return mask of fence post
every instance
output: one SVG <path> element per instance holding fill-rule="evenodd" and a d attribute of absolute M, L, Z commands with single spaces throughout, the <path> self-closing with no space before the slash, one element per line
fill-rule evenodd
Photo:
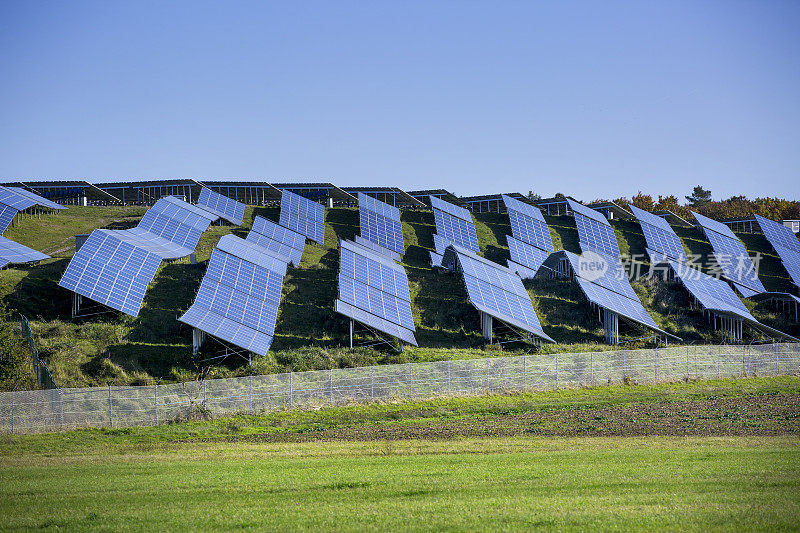
<path fill-rule="evenodd" d="M 410 397 L 413 397 L 414 391 L 414 380 L 413 369 L 414 371 L 413 363 L 409 363 L 410 373 Z"/>
<path fill-rule="evenodd" d="M 527 391 L 527 354 L 523 355 L 523 391 Z"/>
<path fill-rule="evenodd" d="M 720 345 L 718 350 L 717 367 L 717 379 L 720 379 L 720 370 L 722 353 L 722 345 Z"/>
<path fill-rule="evenodd" d="M 659 382 L 658 381 L 658 355 L 659 351 L 657 346 L 655 349 L 655 383 Z"/>
<path fill-rule="evenodd" d="M 485 384 L 485 388 L 487 395 L 489 392 L 489 374 L 490 360 L 488 357 L 486 360 L 486 371 Z"/>
<path fill-rule="evenodd" d="M 11 432 L 13 435 L 14 431 L 14 402 L 16 391 L 15 389 L 11 394 L 11 405 L 10 414 Z"/>
<path fill-rule="evenodd" d="M 778 349 L 778 345 L 777 343 L 773 343 L 775 348 L 774 353 L 775 351 L 775 365 L 776 375 L 779 375 L 779 360 Z"/>
<path fill-rule="evenodd" d="M 108 391 L 108 399 L 109 419 L 109 423 L 110 427 L 113 427 L 112 401 L 111 390 L 111 386 L 109 383 L 107 387 Z"/>
<path fill-rule="evenodd" d="M 448 361 L 447 370 L 448 368 L 448 394 L 452 393 L 451 392 L 451 374 L 452 354 L 451 357 Z"/>
<path fill-rule="evenodd" d="M 333 369 L 332 366 L 329 372 L 329 400 L 332 405 L 334 403 L 333 388 Z"/>
<path fill-rule="evenodd" d="M 206 400 L 206 387 L 205 383 L 206 379 L 205 377 L 202 381 L 202 385 L 203 401 L 204 406 L 205 406 Z"/>
<path fill-rule="evenodd" d="M 371 376 L 370 393 L 370 399 L 374 400 L 374 363 L 371 367 L 370 378 Z"/>
<path fill-rule="evenodd" d="M 253 409 L 252 386 L 252 374 L 251 374 L 249 375 L 248 376 L 248 390 L 249 410 L 252 415 Z"/>
<path fill-rule="evenodd" d="M 590 352 L 590 382 L 593 386 L 594 383 L 593 366 L 593 352 Z"/>
<path fill-rule="evenodd" d="M 559 387 L 559 374 L 558 370 L 559 362 L 559 357 L 557 352 L 555 355 L 555 371 L 556 385 L 556 389 L 560 388 Z"/>
<path fill-rule="evenodd" d="M 64 412 L 63 391 L 60 387 L 58 390 L 59 394 L 59 416 L 60 428 L 62 428 L 63 430 L 64 420 Z"/>
<path fill-rule="evenodd" d="M 293 370 L 290 370 L 290 381 L 289 400 L 290 408 L 294 407 L 293 406 Z"/>
<path fill-rule="evenodd" d="M 690 374 L 689 369 L 689 347 L 687 344 L 686 349 L 686 376 L 688 380 Z"/>
<path fill-rule="evenodd" d="M 158 384 L 154 384 L 154 402 L 155 422 L 157 426 L 159 422 L 158 407 Z"/>
<path fill-rule="evenodd" d="M 626 360 L 626 351 L 624 350 L 622 350 L 623 364 L 623 381 L 628 374 L 627 375 Z"/>

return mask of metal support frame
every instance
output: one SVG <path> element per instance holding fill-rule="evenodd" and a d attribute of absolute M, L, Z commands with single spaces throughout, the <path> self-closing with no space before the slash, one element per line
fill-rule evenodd
<path fill-rule="evenodd" d="M 237 356 L 248 362 L 248 366 L 252 364 L 252 352 L 232 345 L 214 336 L 193 327 L 193 344 L 194 354 L 198 353 L 200 347 L 204 344 L 207 339 L 211 339 L 221 346 L 224 352 L 201 360 L 200 362 L 206 362 L 214 360 L 224 360 L 231 356 Z"/>
<path fill-rule="evenodd" d="M 529 344 L 536 348 L 541 347 L 541 340 L 536 336 L 527 331 L 507 323 L 480 310 L 479 312 L 482 336 L 487 340 L 489 344 L 506 344 L 518 342 Z M 498 336 L 502 339 L 498 341 Z"/>
<path fill-rule="evenodd" d="M 110 314 L 117 313 L 117 310 L 85 297 L 79 293 L 72 292 L 71 303 L 71 315 L 73 319 L 99 315 L 104 314 Z M 84 306 L 84 299 L 92 303 L 87 303 Z"/>
<path fill-rule="evenodd" d="M 349 326 L 350 332 L 349 336 L 350 344 L 350 348 L 357 347 L 373 347 L 383 345 L 387 345 L 398 353 L 403 353 L 403 341 L 398 339 L 399 347 L 390 339 L 394 338 L 369 326 L 351 318 Z M 373 335 L 378 340 L 371 340 L 365 339 L 359 342 L 354 341 L 359 329 L 356 325 L 360 326 L 360 331 Z"/>

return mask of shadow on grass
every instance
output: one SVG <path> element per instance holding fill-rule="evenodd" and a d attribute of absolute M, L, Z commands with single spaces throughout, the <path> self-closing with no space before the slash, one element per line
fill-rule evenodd
<path fill-rule="evenodd" d="M 37 317 L 46 320 L 69 319 L 71 315 L 71 292 L 59 287 L 58 283 L 69 262 L 69 258 L 59 258 L 37 265 L 18 265 L 14 267 L 26 273 L 23 278 L 5 298 L 5 302 L 9 309 L 23 314 L 30 319 Z"/>
<path fill-rule="evenodd" d="M 570 216 L 563 215 L 559 216 L 546 216 L 545 218 L 550 228 L 556 250 L 563 249 L 577 254 L 581 254 L 577 230 L 575 223 L 574 218 Z"/>

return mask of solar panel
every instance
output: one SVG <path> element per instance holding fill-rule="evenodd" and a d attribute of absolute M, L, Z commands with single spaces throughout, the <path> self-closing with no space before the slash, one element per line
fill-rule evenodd
<path fill-rule="evenodd" d="M 567 199 L 568 204 L 573 212 L 580 241 L 582 250 L 592 250 L 602 252 L 614 256 L 619 256 L 620 252 L 614 231 L 607 219 L 601 214 L 577 202 Z"/>
<path fill-rule="evenodd" d="M 292 263 L 295 267 L 299 266 L 305 246 L 305 236 L 284 227 L 276 224 L 262 217 L 255 217 L 252 227 L 247 236 L 246 240 L 263 247 L 272 252 L 278 255 L 286 258 L 287 262 Z"/>
<path fill-rule="evenodd" d="M 800 242 L 791 229 L 779 223 L 765 218 L 758 215 L 754 215 L 760 226 L 765 236 L 775 250 L 780 258 L 783 265 L 795 285 L 800 288 Z"/>
<path fill-rule="evenodd" d="M 621 266 L 619 258 L 585 253 L 582 257 L 567 251 L 563 251 L 552 255 L 548 262 L 557 262 L 563 257 L 569 261 L 576 280 L 588 300 L 593 303 L 632 321 L 664 334 L 670 335 L 659 328 L 642 304 L 635 292 L 630 285 L 628 278 L 620 272 Z M 604 267 L 597 263 L 608 262 Z"/>
<path fill-rule="evenodd" d="M 783 224 L 765 218 L 756 214 L 754 216 L 761 228 L 764 235 L 772 246 L 779 246 L 800 252 L 800 241 L 792 230 Z"/>
<path fill-rule="evenodd" d="M 358 194 L 359 210 L 360 232 L 362 237 L 384 248 L 401 254 L 405 252 L 402 228 L 400 220 L 400 211 L 396 208 L 360 192 Z"/>
<path fill-rule="evenodd" d="M 669 260 L 669 264 L 676 276 L 687 289 L 706 309 L 736 314 L 738 316 L 746 317 L 751 320 L 755 320 L 746 307 L 728 284 L 719 278 L 715 278 L 685 264 Z"/>
<path fill-rule="evenodd" d="M 681 283 L 705 309 L 719 313 L 732 315 L 746 322 L 752 327 L 771 337 L 779 337 L 797 341 L 797 339 L 757 321 L 731 288 L 726 282 L 703 273 L 687 265 L 670 261 L 670 266 Z M 788 296 L 796 300 L 795 296 L 782 294 L 779 296 Z"/>
<path fill-rule="evenodd" d="M 433 209 L 442 211 L 454 217 L 459 218 L 467 222 L 472 223 L 472 217 L 470 213 L 467 209 L 449 203 L 435 196 L 429 196 L 430 202 Z"/>
<path fill-rule="evenodd" d="M 686 256 L 680 240 L 671 227 L 663 218 L 638 208 L 632 205 L 629 206 L 638 220 L 646 240 L 649 250 L 657 252 L 661 255 L 684 262 L 688 260 Z M 654 257 L 651 253 L 651 262 Z"/>
<path fill-rule="evenodd" d="M 187 256 L 192 253 L 202 233 L 216 217 L 208 212 L 174 197 L 164 197 L 147 211 L 137 227 L 126 230 L 95 229 L 79 251 L 75 253 L 59 283 L 64 288 L 107 306 L 133 316 L 137 316 L 141 307 L 145 292 L 163 259 L 175 259 Z"/>
<path fill-rule="evenodd" d="M 478 256 L 471 251 L 459 246 L 453 245 L 447 248 L 443 262 L 452 265 L 457 261 L 463 276 L 470 303 L 477 309 L 501 321 L 524 330 L 550 342 L 555 342 L 543 330 L 528 293 L 518 275 L 509 269 Z"/>
<path fill-rule="evenodd" d="M 19 264 L 33 262 L 48 259 L 49 256 L 3 237 L 0 237 L 0 268 L 7 266 L 9 264 Z"/>
<path fill-rule="evenodd" d="M 509 264 L 509 268 L 517 272 L 522 278 L 533 277 L 538 270 L 551 253 L 516 239 L 507 235 L 506 237 L 511 257 L 511 261 L 525 267 L 526 271 L 524 275 Z"/>
<path fill-rule="evenodd" d="M 67 208 L 63 206 L 45 198 L 32 192 L 20 187 L 6 187 L 10 190 L 18 194 L 18 195 L 26 197 L 35 202 L 35 204 L 45 207 L 58 210 Z"/>
<path fill-rule="evenodd" d="M 404 268 L 388 258 L 356 244 L 343 240 L 340 245 L 339 298 L 337 302 L 337 311 L 351 318 L 385 333 L 405 340 L 413 345 L 417 345 L 414 335 L 415 329 L 410 303 L 410 295 L 407 276 Z M 387 323 L 394 325 L 387 328 Z M 356 313 L 353 309 L 361 310 Z"/>
<path fill-rule="evenodd" d="M 324 216 L 325 210 L 324 206 L 284 189 L 282 192 L 281 209 L 279 222 L 282 226 L 286 227 L 306 236 L 319 244 L 324 245 Z"/>
<path fill-rule="evenodd" d="M 235 200 L 215 192 L 208 188 L 203 187 L 198 200 L 198 206 L 222 218 L 235 225 L 241 225 L 243 221 L 245 209 L 245 205 Z"/>
<path fill-rule="evenodd" d="M 711 230 L 719 234 L 732 239 L 738 240 L 737 238 L 729 226 L 694 212 L 692 212 L 699 225 L 705 229 Z"/>
<path fill-rule="evenodd" d="M 6 187 L 0 186 L 0 203 L 14 208 L 20 211 L 24 210 L 37 204 L 36 202 L 26 196 L 21 195 Z"/>
<path fill-rule="evenodd" d="M 255 353 L 265 355 L 271 345 L 276 323 L 286 265 L 282 258 L 274 255 L 257 245 L 232 235 L 222 237 L 212 253 L 209 265 L 193 304 L 179 320 L 218 338 Z"/>
<path fill-rule="evenodd" d="M 800 287 L 800 252 L 787 248 L 785 248 L 779 245 L 773 245 L 773 246 L 780 257 L 781 261 L 793 282 L 796 286 Z"/>
<path fill-rule="evenodd" d="M 533 206 L 524 203 L 516 199 L 503 195 L 503 199 L 506 205 L 513 236 L 518 240 L 537 247 L 542 250 L 552 252 L 554 249 L 549 229 L 540 210 Z"/>
<path fill-rule="evenodd" d="M 216 220 L 217 216 L 177 198 L 171 197 L 166 197 L 158 200 L 144 215 L 137 228 L 164 238 L 182 247 L 194 250 L 202 234 L 212 222 Z"/>
<path fill-rule="evenodd" d="M 0 203 L 0 235 L 9 227 L 12 222 L 19 211 L 16 208 Z"/>
<path fill-rule="evenodd" d="M 758 278 L 755 267 L 742 242 L 736 237 L 731 238 L 704 227 L 704 232 L 713 249 L 713 254 L 725 278 L 744 288 L 741 292 L 746 296 L 767 291 Z"/>
<path fill-rule="evenodd" d="M 150 252 L 122 239 L 112 230 L 99 229 L 93 231 L 87 240 L 73 257 L 59 283 L 64 288 L 132 316 L 138 315 L 147 287 L 154 277 L 162 259 L 158 254 Z"/>
<path fill-rule="evenodd" d="M 467 210 L 443 201 L 435 197 L 430 197 L 432 203 L 437 234 L 452 243 L 475 252 L 480 252 L 477 237 L 477 233 L 470 214 Z M 443 253 L 443 250 L 438 252 Z"/>

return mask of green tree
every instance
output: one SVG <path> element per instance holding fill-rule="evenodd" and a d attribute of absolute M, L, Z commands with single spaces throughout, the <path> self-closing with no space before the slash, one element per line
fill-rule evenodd
<path fill-rule="evenodd" d="M 703 188 L 703 187 L 699 185 L 694 187 L 692 195 L 685 197 L 688 202 L 690 207 L 699 208 L 704 206 L 711 202 L 711 191 Z"/>

